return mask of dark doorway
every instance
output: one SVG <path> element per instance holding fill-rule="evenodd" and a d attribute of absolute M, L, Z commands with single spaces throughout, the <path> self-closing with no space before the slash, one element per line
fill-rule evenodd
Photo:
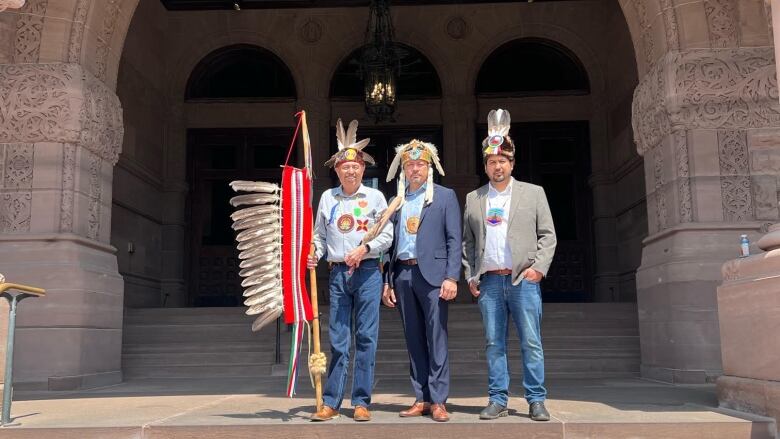
<path fill-rule="evenodd" d="M 189 274 L 189 305 L 194 306 L 239 306 L 242 302 L 242 290 L 238 273 L 238 258 L 230 216 L 234 209 L 229 205 L 229 199 L 236 194 L 228 186 L 229 182 L 237 179 L 266 181 L 280 183 L 281 171 L 279 165 L 284 163 L 294 128 L 263 128 L 259 129 L 194 129 L 188 131 L 188 180 L 190 187 L 190 194 L 188 198 Z M 292 153 L 290 164 L 297 164 L 297 147 Z"/>
<path fill-rule="evenodd" d="M 592 240 L 592 195 L 587 180 L 590 175 L 590 152 L 588 123 L 584 121 L 566 122 L 514 123 L 511 129 L 511 135 L 518 149 L 513 175 L 515 179 L 542 186 L 545 190 L 555 224 L 558 242 L 554 260 L 546 278 L 542 284 L 544 302 L 584 302 L 593 300 L 593 286 L 592 271 L 593 263 Z M 478 153 L 479 173 L 483 184 L 487 183 L 480 150 Z M 478 139 L 482 139 L 486 130 L 486 125 L 478 128 Z"/>
<path fill-rule="evenodd" d="M 395 196 L 397 189 L 397 180 L 393 178 L 392 182 L 386 182 L 388 168 L 395 156 L 395 149 L 399 144 L 403 144 L 415 139 L 433 143 L 438 149 L 440 159 L 445 163 L 446 155 L 441 145 L 442 141 L 441 126 L 408 126 L 404 127 L 394 126 L 372 126 L 364 127 L 360 126 L 358 130 L 358 140 L 365 138 L 371 138 L 370 144 L 364 150 L 373 157 L 377 162 L 375 166 L 367 166 L 364 175 L 364 184 L 382 191 L 387 200 Z M 337 149 L 335 137 L 335 130 L 331 130 L 331 154 L 335 153 Z M 339 182 L 334 170 L 330 174 L 333 187 L 338 186 Z M 434 169 L 434 181 L 438 183 L 440 178 Z"/>

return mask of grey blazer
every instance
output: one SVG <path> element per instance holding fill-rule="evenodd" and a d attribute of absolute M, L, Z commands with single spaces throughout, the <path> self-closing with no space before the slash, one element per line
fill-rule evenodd
<path fill-rule="evenodd" d="M 521 274 L 525 269 L 530 267 L 546 276 L 553 258 L 557 241 L 552 217 L 543 187 L 527 183 L 513 180 L 512 195 L 508 217 L 508 236 L 512 257 L 512 284 L 517 285 L 522 281 Z M 473 277 L 482 275 L 484 271 L 482 267 L 485 247 L 486 226 L 485 224 L 486 208 L 489 186 L 485 185 L 467 194 L 464 211 L 463 228 L 463 256 L 464 274 L 467 281 Z"/>

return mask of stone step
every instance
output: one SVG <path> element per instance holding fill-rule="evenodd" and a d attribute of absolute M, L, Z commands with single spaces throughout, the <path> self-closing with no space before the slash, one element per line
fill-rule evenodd
<path fill-rule="evenodd" d="M 243 352 L 221 352 L 187 353 L 178 352 L 168 353 L 125 353 L 122 357 L 123 367 L 162 365 L 187 364 L 192 365 L 215 364 L 248 364 L 252 363 L 265 364 L 272 364 L 274 360 L 274 351 L 247 351 Z M 610 359 L 639 358 L 639 347 L 632 349 L 545 349 L 545 358 L 548 364 L 553 363 L 559 359 Z M 485 361 L 486 357 L 485 352 L 472 349 L 449 349 L 449 359 L 451 363 L 480 360 Z M 404 349 L 382 349 L 377 352 L 376 362 L 404 362 L 408 360 L 408 352 Z M 519 350 L 511 350 L 508 356 L 510 360 L 522 358 Z M 283 357 L 285 362 L 289 354 L 284 352 Z M 353 350 L 350 358 L 354 358 Z"/>
<path fill-rule="evenodd" d="M 254 363 L 225 363 L 223 364 L 206 364 L 202 365 L 180 364 L 124 366 L 123 373 L 126 378 L 192 378 L 223 377 L 268 377 L 271 373 L 271 365 Z M 575 377 L 616 376 L 615 373 L 625 377 L 638 375 L 640 362 L 638 358 L 616 359 L 606 358 L 601 360 L 563 359 L 545 364 L 545 376 L 554 376 L 558 374 Z M 485 361 L 472 361 L 454 362 L 450 364 L 450 372 L 452 377 L 474 376 L 487 377 Z M 376 377 L 386 376 L 403 377 L 408 375 L 408 361 L 386 362 L 376 363 L 375 372 Z M 522 370 L 520 360 L 510 361 L 510 369 L 518 371 Z M 301 373 L 305 373 L 305 364 L 301 363 Z"/>
<path fill-rule="evenodd" d="M 245 307 L 219 308 L 148 308 L 126 309 L 124 319 L 126 325 L 143 324 L 155 324 L 163 321 L 169 324 L 212 323 L 230 323 L 251 322 L 253 318 L 244 314 Z M 581 320 L 627 320 L 635 323 L 637 319 L 636 305 L 631 303 L 554 303 L 544 305 L 544 320 L 563 320 L 570 322 Z M 460 319 L 467 316 L 481 319 L 479 308 L 476 304 L 458 304 L 449 306 L 449 313 L 451 321 Z M 397 318 L 397 311 L 383 307 L 381 311 L 382 319 L 389 318 Z M 323 320 L 327 319 L 328 313 L 328 306 L 320 307 L 320 313 Z"/>
<path fill-rule="evenodd" d="M 193 342 L 124 344 L 123 352 L 127 354 L 139 353 L 212 352 L 272 352 L 274 348 L 274 337 L 268 337 L 250 341 L 217 343 L 200 341 Z M 638 336 L 545 336 L 543 340 L 545 349 L 553 349 L 576 348 L 580 349 L 627 348 L 638 349 L 639 341 Z M 449 349 L 484 349 L 484 339 L 480 336 L 471 336 L 469 337 L 450 337 L 449 344 Z M 404 339 L 390 339 L 382 338 L 379 342 L 379 350 L 392 349 L 405 349 L 406 345 Z M 288 335 L 281 338 L 281 347 L 283 352 L 288 351 L 290 343 Z M 328 351 L 327 336 L 322 338 L 323 348 Z M 509 341 L 517 342 L 517 336 L 510 336 Z"/>
<path fill-rule="evenodd" d="M 186 325 L 168 326 L 164 325 L 156 326 L 149 325 L 142 327 L 130 327 L 125 329 L 123 341 L 125 344 L 154 343 L 196 342 L 204 340 L 209 340 L 215 342 L 231 342 L 242 341 L 247 342 L 260 341 L 269 342 L 275 339 L 272 331 L 265 336 L 252 333 L 248 326 L 226 325 L 207 325 L 195 327 Z M 542 331 L 542 337 L 571 336 L 638 336 L 638 328 L 604 328 L 592 327 L 586 328 L 564 327 L 551 327 L 543 326 Z M 456 331 L 450 331 L 450 340 L 456 341 L 461 338 L 482 340 L 482 328 L 476 328 L 467 335 L 462 336 Z M 390 339 L 403 339 L 402 331 L 380 331 L 379 341 Z M 322 331 L 322 341 L 328 341 L 327 331 Z M 514 330 L 510 330 L 510 338 L 515 337 Z"/>

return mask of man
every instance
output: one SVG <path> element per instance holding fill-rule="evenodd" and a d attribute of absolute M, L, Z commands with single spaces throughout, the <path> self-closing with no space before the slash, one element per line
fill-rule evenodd
<path fill-rule="evenodd" d="M 488 136 L 483 142 L 483 161 L 490 183 L 468 194 L 464 211 L 463 262 L 471 293 L 478 301 L 482 315 L 486 341 L 489 381 L 489 404 L 480 414 L 480 419 L 494 419 L 507 415 L 509 380 L 506 342 L 508 315 L 511 315 L 519 335 L 523 364 L 523 382 L 530 418 L 536 421 L 546 421 L 551 418 L 545 407 L 546 391 L 544 384 L 544 358 L 540 330 L 542 303 L 539 283 L 546 274 L 552 261 L 556 245 L 554 226 L 545 193 L 541 187 L 517 181 L 512 176 L 516 148 L 509 136 L 510 116 L 506 110 L 491 111 L 488 117 Z"/>
<path fill-rule="evenodd" d="M 374 164 L 373 158 L 362 150 L 369 142 L 369 138 L 356 142 L 357 121 L 353 119 L 346 134 L 340 119 L 337 126 L 338 151 L 324 164 L 334 167 L 341 185 L 323 193 L 318 208 L 313 239 L 317 253 L 309 260 L 309 268 L 315 267 L 319 259 L 324 256 L 330 265 L 329 291 L 330 297 L 329 332 L 331 347 L 331 355 L 326 384 L 323 393 L 323 407 L 311 416 L 311 421 L 327 421 L 338 417 L 346 382 L 352 333 L 352 322 L 354 318 L 355 359 L 351 400 L 355 421 L 368 421 L 372 418 L 369 409 L 373 384 L 375 356 L 377 346 L 382 279 L 378 258 L 392 243 L 392 226 L 388 223 L 374 239 L 361 245 L 361 239 L 370 229 L 378 215 L 388 207 L 382 192 L 361 185 L 366 162 Z"/>
<path fill-rule="evenodd" d="M 396 148 L 396 156 L 389 170 L 387 181 L 394 179 L 399 163 L 403 169 L 399 180 L 397 197 L 402 200 L 400 209 L 390 218 L 395 225 L 394 234 L 395 240 L 389 264 L 382 301 L 389 307 L 398 307 L 402 321 L 410 362 L 410 376 L 416 399 L 410 408 L 399 412 L 400 417 L 412 417 L 430 414 L 435 421 L 444 422 L 450 420 L 445 405 L 449 390 L 448 338 L 447 328 L 448 301 L 456 297 L 461 260 L 461 239 L 460 208 L 454 191 L 433 183 L 433 165 L 443 175 L 436 147 L 429 143 L 414 140 Z"/>

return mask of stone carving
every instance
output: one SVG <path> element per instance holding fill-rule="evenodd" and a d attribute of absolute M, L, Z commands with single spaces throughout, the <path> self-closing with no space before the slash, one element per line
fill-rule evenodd
<path fill-rule="evenodd" d="M 738 40 L 739 36 L 737 22 L 737 9 L 735 0 L 704 0 L 705 13 L 709 29 L 710 42 L 713 48 L 719 48 L 734 47 L 738 46 Z"/>
<path fill-rule="evenodd" d="M 644 3 L 645 0 L 636 0 L 635 4 L 638 14 L 639 22 L 641 30 L 641 34 L 643 42 L 643 46 L 645 61 L 648 67 L 653 65 L 654 61 L 654 50 L 655 52 L 653 37 L 653 32 L 649 21 L 646 7 Z"/>
<path fill-rule="evenodd" d="M 667 54 L 660 61 L 643 79 L 635 91 L 632 112 L 632 123 L 638 151 L 640 155 L 653 148 L 666 136 L 674 131 L 694 129 L 741 129 L 780 126 L 780 107 L 775 69 L 773 48 L 769 47 L 735 49 L 674 51 Z"/>
<path fill-rule="evenodd" d="M 668 50 L 679 50 L 680 48 L 678 25 L 675 8 L 672 0 L 661 0 L 661 6 L 663 10 L 667 44 Z"/>
<path fill-rule="evenodd" d="M 769 41 L 774 41 L 773 32 L 774 34 L 773 26 L 773 22 L 771 6 L 771 0 L 765 0 L 764 3 L 765 16 L 767 20 L 768 30 Z"/>
<path fill-rule="evenodd" d="M 14 43 L 14 63 L 33 63 L 38 62 L 44 18 L 46 11 L 48 0 L 30 0 L 24 7 L 17 22 L 17 28 Z"/>
<path fill-rule="evenodd" d="M 114 165 L 121 150 L 121 142 L 123 134 L 122 112 L 118 97 L 100 81 L 77 64 L 52 63 L 44 64 L 0 65 L 0 143 L 17 143 L 54 142 L 76 144 L 96 153 Z"/>
<path fill-rule="evenodd" d="M 692 201 L 690 182 L 689 155 L 687 133 L 683 131 L 675 133 L 674 137 L 675 153 L 675 157 L 677 164 L 677 169 L 679 204 L 679 214 L 681 223 L 693 222 Z"/>
<path fill-rule="evenodd" d="M 121 148 L 124 131 L 121 106 L 115 93 L 106 87 L 103 83 L 92 76 L 88 76 L 83 84 L 84 99 L 80 112 L 81 128 L 79 145 L 93 152 L 113 165 L 117 163 Z"/>
<path fill-rule="evenodd" d="M 83 43 L 83 37 L 90 0 L 78 0 L 75 12 L 69 40 L 68 53 L 68 62 L 73 63 L 80 63 L 81 48 Z"/>
<path fill-rule="evenodd" d="M 4 145 L 3 179 L 2 183 L 3 191 L 0 200 L 0 231 L 9 233 L 29 231 L 30 226 L 34 153 L 34 148 L 33 144 L 16 143 Z"/>
<path fill-rule="evenodd" d="M 320 22 L 314 19 L 309 19 L 301 28 L 299 33 L 301 40 L 307 43 L 312 44 L 316 43 L 321 39 L 322 35 L 322 26 Z"/>
<path fill-rule="evenodd" d="M 778 183 L 776 175 L 762 175 L 758 176 L 751 176 L 750 179 L 755 216 L 757 220 L 776 220 L 780 218 L 778 207 Z"/>
<path fill-rule="evenodd" d="M 727 221 L 741 221 L 753 219 L 752 208 L 752 199 L 750 183 L 747 138 L 747 131 L 737 130 L 720 130 L 718 134 L 718 145 L 724 218 Z"/>
<path fill-rule="evenodd" d="M 103 23 L 97 40 L 96 55 L 96 76 L 102 81 L 106 81 L 106 73 L 109 55 L 111 47 L 111 42 L 116 23 L 120 14 L 120 0 L 103 0 L 107 1 Z"/>
<path fill-rule="evenodd" d="M 14 9 L 18 9 L 24 6 L 25 2 L 25 0 L 0 0 L 0 12 L 1 12 L 9 8 Z"/>
<path fill-rule="evenodd" d="M 99 238 L 100 226 L 100 210 L 102 190 L 101 185 L 102 180 L 101 171 L 102 160 L 97 154 L 89 154 L 89 181 L 90 185 L 89 194 L 89 202 L 88 225 L 87 236 L 92 239 L 96 240 Z"/>
<path fill-rule="evenodd" d="M 29 231 L 30 227 L 31 207 L 31 191 L 18 192 L 3 193 L 0 202 L 0 230 L 4 233 L 24 232 Z"/>
<path fill-rule="evenodd" d="M 69 144 L 64 144 L 63 149 L 62 192 L 60 211 L 60 231 L 64 233 L 69 233 L 73 231 L 73 218 L 74 198 L 75 178 L 76 156 L 76 146 Z"/>
<path fill-rule="evenodd" d="M 656 218 L 659 230 L 666 229 L 667 225 L 666 195 L 664 189 L 665 183 L 663 173 L 663 152 L 659 148 L 653 155 L 653 176 L 655 184 L 656 212 Z"/>
<path fill-rule="evenodd" d="M 453 17 L 447 21 L 445 29 L 447 35 L 453 39 L 458 40 L 463 39 L 469 35 L 471 29 L 468 23 L 462 16 L 457 16 Z"/>

